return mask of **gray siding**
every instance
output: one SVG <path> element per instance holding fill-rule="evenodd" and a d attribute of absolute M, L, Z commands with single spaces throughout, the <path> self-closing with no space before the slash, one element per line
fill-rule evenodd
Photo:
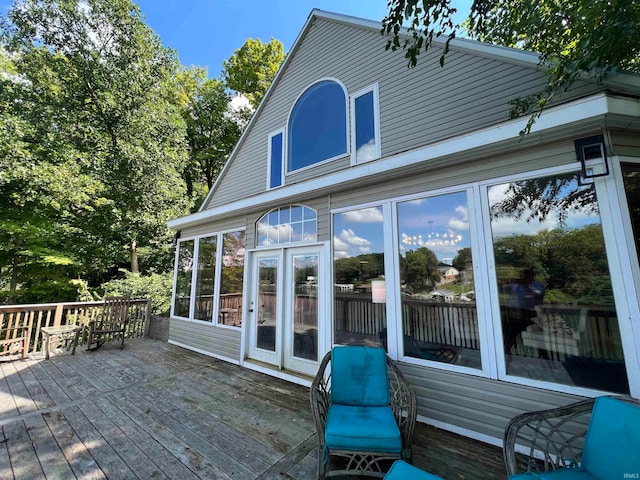
<path fill-rule="evenodd" d="M 422 55 L 416 68 L 408 69 L 403 54 L 384 50 L 385 40 L 378 31 L 317 18 L 300 43 L 279 79 L 216 189 L 207 208 L 256 195 L 266 190 L 268 133 L 285 126 L 290 109 L 304 89 L 321 78 L 334 77 L 343 82 L 350 94 L 377 82 L 379 86 L 381 143 L 383 157 L 412 149 L 466 132 L 508 120 L 509 99 L 535 92 L 544 84 L 545 76 L 534 67 L 488 58 L 452 48 L 443 70 L 438 62 L 439 51 Z M 289 184 L 351 167 L 349 158 L 345 157 L 286 177 Z M 595 86 L 582 82 L 576 86 L 570 97 L 595 91 Z"/>
<path fill-rule="evenodd" d="M 181 231 L 181 238 L 185 238 L 209 234 L 214 234 L 219 232 L 232 230 L 236 229 L 241 230 L 245 228 L 246 223 L 246 219 L 244 215 L 241 215 L 223 220 L 219 220 L 199 225 L 195 227 L 186 228 Z"/>
<path fill-rule="evenodd" d="M 612 132 L 611 136 L 613 155 L 640 157 L 640 136 L 635 132 Z"/>
<path fill-rule="evenodd" d="M 553 145 L 531 149 L 520 153 L 489 158 L 481 158 L 471 163 L 465 163 L 463 169 L 452 160 L 450 167 L 431 170 L 419 172 L 412 172 L 391 180 L 388 175 L 366 187 L 344 191 L 331 196 L 331 208 L 341 208 L 391 198 L 420 193 L 470 182 L 499 177 L 506 175 L 575 162 L 576 168 L 580 168 L 576 160 L 573 142 L 561 142 Z"/>
<path fill-rule="evenodd" d="M 399 363 L 399 367 L 416 392 L 418 407 L 418 414 L 429 419 L 473 431 L 498 439 L 502 439 L 506 425 L 511 418 L 522 412 L 540 410 L 568 404 L 580 399 L 580 397 L 511 383 L 403 363 Z"/>
<path fill-rule="evenodd" d="M 176 319 L 171 319 L 169 330 L 169 341 L 207 353 L 239 362 L 240 358 L 241 330 L 221 327 Z"/>

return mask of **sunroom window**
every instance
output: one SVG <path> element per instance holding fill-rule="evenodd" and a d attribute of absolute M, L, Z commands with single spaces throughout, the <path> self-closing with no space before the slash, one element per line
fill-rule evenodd
<path fill-rule="evenodd" d="M 213 234 L 180 241 L 177 254 L 174 287 L 175 294 L 172 312 L 172 316 L 190 320 L 241 327 L 241 310 L 243 295 L 243 282 L 245 243 L 245 231 L 229 232 Z"/>
<path fill-rule="evenodd" d="M 288 125 L 287 140 L 288 145 L 287 158 L 287 172 L 289 173 L 315 165 L 338 157 L 347 154 L 347 101 L 344 87 L 339 83 L 333 80 L 321 80 L 310 87 L 299 97 L 290 114 Z"/>
<path fill-rule="evenodd" d="M 185 241 L 180 241 L 178 245 L 178 255 L 176 263 L 175 290 L 175 298 L 173 311 L 175 316 L 184 317 L 189 317 L 191 301 L 192 277 L 194 262 L 194 240 L 187 240 Z"/>
<path fill-rule="evenodd" d="M 311 242 L 317 240 L 317 214 L 313 209 L 298 205 L 281 207 L 266 214 L 257 222 L 257 246 L 277 245 L 282 244 L 304 242 Z"/>
<path fill-rule="evenodd" d="M 480 341 L 474 282 L 472 254 L 466 191 L 406 201 L 397 204 L 399 259 L 404 356 L 481 369 Z"/>
<path fill-rule="evenodd" d="M 595 188 L 594 184 L 580 185 L 578 172 L 516 181 L 490 186 L 488 196 L 500 313 L 504 361 L 507 375 L 619 393 L 629 393 L 629 388 L 618 321 Z"/>

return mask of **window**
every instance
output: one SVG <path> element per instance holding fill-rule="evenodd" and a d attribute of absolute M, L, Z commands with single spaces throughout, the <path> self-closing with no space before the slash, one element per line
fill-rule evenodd
<path fill-rule="evenodd" d="M 203 321 L 213 321 L 213 305 L 215 282 L 216 269 L 217 243 L 217 236 L 207 237 L 198 239 L 198 250 L 195 289 L 195 301 L 194 318 Z"/>
<path fill-rule="evenodd" d="M 354 94 L 351 99 L 351 113 L 352 143 L 351 147 L 352 157 L 352 164 L 361 163 L 381 157 L 379 135 L 378 94 L 377 84 L 364 91 Z"/>
<path fill-rule="evenodd" d="M 287 140 L 288 144 L 287 159 L 287 172 L 290 173 L 347 154 L 347 109 L 345 89 L 342 85 L 333 80 L 322 80 L 309 87 L 299 98 L 291 111 L 288 123 Z"/>
<path fill-rule="evenodd" d="M 571 173 L 517 181 L 491 186 L 488 191 L 491 230 L 499 300 L 504 360 L 507 374 L 522 377 L 619 393 L 628 393 L 629 389 L 614 298 L 594 184 L 580 185 L 578 172 Z"/>
<path fill-rule="evenodd" d="M 245 246 L 245 231 L 227 233 L 223 235 L 220 284 L 220 289 L 218 309 L 219 315 L 219 322 L 226 325 L 241 326 L 242 319 L 243 282 L 244 268 Z"/>
<path fill-rule="evenodd" d="M 178 242 L 178 256 L 176 265 L 175 288 L 174 315 L 185 318 L 189 316 L 191 301 L 192 275 L 194 260 L 194 241 L 192 240 Z"/>
<path fill-rule="evenodd" d="M 481 369 L 479 330 L 475 295 L 467 200 L 466 191 L 397 203 L 399 262 L 404 356 L 460 365 Z"/>
<path fill-rule="evenodd" d="M 333 215 L 334 289 L 334 340 L 335 344 L 360 345 L 386 345 L 386 289 L 384 259 L 383 207 L 376 206 Z"/>
<path fill-rule="evenodd" d="M 279 208 L 268 213 L 261 218 L 257 223 L 257 246 L 263 246 L 302 242 L 311 242 L 317 240 L 317 218 L 316 211 L 307 207 L 294 205 Z"/>
<path fill-rule="evenodd" d="M 174 290 L 175 296 L 172 315 L 181 318 L 235 326 L 241 326 L 241 315 L 244 269 L 245 231 L 221 233 L 180 241 L 178 245 Z"/>
<path fill-rule="evenodd" d="M 284 137 L 283 129 L 270 135 L 269 138 L 268 154 L 269 160 L 268 170 L 269 174 L 268 183 L 268 189 L 276 188 L 281 186 L 283 182 L 282 180 L 283 166 L 283 135 Z"/>

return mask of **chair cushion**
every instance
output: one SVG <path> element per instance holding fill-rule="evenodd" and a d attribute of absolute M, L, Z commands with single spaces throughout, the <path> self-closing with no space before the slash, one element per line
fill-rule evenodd
<path fill-rule="evenodd" d="M 513 475 L 508 480 L 598 480 L 598 478 L 592 475 L 580 467 L 575 468 L 569 468 L 545 472 L 531 472 Z"/>
<path fill-rule="evenodd" d="M 381 407 L 366 407 L 339 405 L 330 405 L 327 417 L 325 432 L 325 444 L 330 449 L 354 451 L 366 451 L 392 453 L 402 453 L 402 442 L 401 435 L 391 408 L 387 406 Z"/>
<path fill-rule="evenodd" d="M 610 397 L 598 397 L 595 402 L 584 446 L 581 465 L 586 470 L 598 478 L 624 478 L 625 474 L 640 474 L 640 406 Z"/>
<path fill-rule="evenodd" d="M 443 478 L 427 472 L 409 464 L 402 460 L 394 461 L 394 463 L 391 468 L 384 477 L 384 480 L 443 480 Z"/>
<path fill-rule="evenodd" d="M 332 349 L 331 368 L 331 395 L 333 404 L 357 406 L 387 406 L 389 402 L 389 391 L 387 371 L 386 356 L 384 349 L 375 347 L 353 346 L 342 346 Z"/>

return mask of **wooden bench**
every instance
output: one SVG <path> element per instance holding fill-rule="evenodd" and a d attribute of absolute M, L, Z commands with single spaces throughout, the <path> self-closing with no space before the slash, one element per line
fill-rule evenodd
<path fill-rule="evenodd" d="M 63 339 L 67 345 L 67 351 L 71 350 L 71 354 L 74 356 L 80 333 L 82 329 L 80 326 L 74 325 L 61 325 L 59 326 L 42 327 L 41 331 L 43 334 L 43 341 L 45 349 L 45 359 L 49 359 L 50 355 L 50 345 L 55 337 Z"/>
<path fill-rule="evenodd" d="M 16 357 L 25 359 L 28 351 L 29 342 L 28 335 L 28 327 L 24 326 L 13 326 L 0 328 L 0 356 Z"/>

